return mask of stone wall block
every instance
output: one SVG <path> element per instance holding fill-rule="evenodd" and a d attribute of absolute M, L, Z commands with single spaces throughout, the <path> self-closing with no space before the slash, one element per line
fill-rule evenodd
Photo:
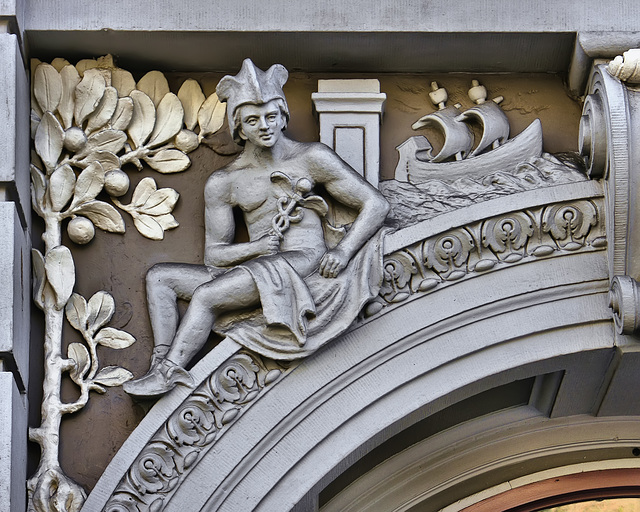
<path fill-rule="evenodd" d="M 0 34 L 0 88 L 0 154 L 2 158 L 0 162 L 0 188 L 4 188 L 7 192 L 7 196 L 18 203 L 18 212 L 24 225 L 29 225 L 31 210 L 30 202 L 29 153 L 30 144 L 29 137 L 29 126 L 30 100 L 29 85 L 26 72 L 20 52 L 18 37 L 12 34 Z M 0 7 L 4 4 L 0 1 Z"/>
<path fill-rule="evenodd" d="M 27 386 L 28 376 L 30 323 L 29 323 L 30 289 L 29 283 L 30 275 L 30 244 L 23 229 L 14 203 L 10 202 L 0 202 L 0 357 L 10 362 L 12 368 L 18 372 L 17 380 L 20 386 Z"/>
<path fill-rule="evenodd" d="M 11 512 L 24 511 L 26 507 L 25 499 L 26 495 L 25 487 L 26 475 L 27 443 L 27 412 L 24 400 L 24 396 L 19 393 L 11 373 L 7 372 L 0 372 L 0 416 L 2 420 L 0 424 L 0 512 Z M 11 417 L 11 421 L 6 420 Z"/>

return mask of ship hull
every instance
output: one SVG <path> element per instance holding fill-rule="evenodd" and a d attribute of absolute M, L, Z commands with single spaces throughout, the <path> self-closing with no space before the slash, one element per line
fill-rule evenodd
<path fill-rule="evenodd" d="M 483 154 L 463 160 L 438 163 L 419 160 L 415 154 L 404 156 L 404 162 L 399 162 L 396 171 L 396 179 L 416 184 L 435 179 L 446 181 L 452 181 L 465 177 L 477 177 L 500 171 L 507 171 L 532 158 L 539 157 L 542 153 L 542 130 L 540 122 L 537 118 L 521 133 L 504 144 Z"/>

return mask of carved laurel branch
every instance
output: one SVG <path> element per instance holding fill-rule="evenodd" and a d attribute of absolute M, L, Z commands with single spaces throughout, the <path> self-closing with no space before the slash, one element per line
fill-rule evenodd
<path fill-rule="evenodd" d="M 71 251 L 62 244 L 61 231 L 63 222 L 67 222 L 67 231 L 72 242 L 83 244 L 93 240 L 95 228 L 123 234 L 126 226 L 119 212 L 111 203 L 98 199 L 103 191 L 115 206 L 131 215 L 136 229 L 145 237 L 161 241 L 165 230 L 179 226 L 172 214 L 179 193 L 169 188 L 158 189 L 153 178 L 142 179 L 134 190 L 130 204 L 122 204 L 117 198 L 128 192 L 130 180 L 123 168 L 142 169 L 144 162 L 160 173 L 182 172 L 191 164 L 187 153 L 197 148 L 201 141 L 222 128 L 226 110 L 214 93 L 206 99 L 197 81 L 187 79 L 176 94 L 171 93 L 166 78 L 158 71 L 149 72 L 136 83 L 130 73 L 114 66 L 111 56 L 99 59 L 80 61 L 75 67 L 63 59 L 56 59 L 50 64 L 33 61 L 31 129 L 34 146 L 31 165 L 31 193 L 33 210 L 45 221 L 44 242 L 46 251 L 33 250 L 33 293 L 35 302 L 45 315 L 44 357 L 45 361 L 44 393 L 40 426 L 29 430 L 30 440 L 41 445 L 41 457 L 38 469 L 28 482 L 29 512 L 78 511 L 86 497 L 83 489 L 64 474 L 59 463 L 59 433 L 62 416 L 80 410 L 86 405 L 91 391 L 104 392 L 107 387 L 120 385 L 133 377 L 128 370 L 115 366 L 99 368 L 97 346 L 122 350 L 136 341 L 124 331 L 105 326 L 115 312 L 114 300 L 107 292 L 99 291 L 88 300 L 74 292 L 76 271 Z M 65 371 L 80 389 L 79 397 L 72 403 L 62 402 L 60 395 L 61 378 Z M 71 326 L 80 332 L 84 343 L 70 343 L 63 357 L 62 326 L 65 314 Z"/>
<path fill-rule="evenodd" d="M 158 512 L 163 510 L 168 500 L 190 470 L 212 447 L 223 432 L 253 403 L 290 369 L 282 366 L 275 362 L 252 353 L 240 352 L 226 362 L 204 382 L 178 410 L 172 414 L 165 424 L 155 435 L 135 461 L 116 489 L 112 497 L 103 510 L 107 512 Z"/>
<path fill-rule="evenodd" d="M 56 59 L 51 64 L 35 62 L 33 74 L 31 129 L 35 150 L 32 160 L 33 204 L 39 216 L 56 216 L 60 221 L 71 218 L 67 229 L 72 240 L 77 243 L 86 243 L 93 238 L 94 226 L 107 231 L 123 233 L 125 228 L 122 218 L 113 205 L 95 198 L 104 190 L 112 199 L 124 195 L 129 187 L 129 176 L 121 169 L 127 164 L 132 164 L 140 171 L 143 161 L 159 173 L 183 172 L 191 164 L 187 154 L 197 148 L 204 138 L 218 131 L 224 122 L 225 108 L 214 93 L 206 99 L 199 84 L 193 79 L 185 80 L 177 94 L 170 92 L 167 80 L 160 71 L 150 71 L 136 83 L 130 72 L 116 67 L 108 56 L 97 60 L 84 60 L 73 66 L 63 59 Z M 153 190 L 149 195 L 150 183 L 143 181 L 136 198 L 128 206 L 114 200 L 115 205 L 132 215 L 136 227 L 142 235 L 155 240 L 162 239 L 164 231 L 179 226 L 171 214 L 179 195 L 172 189 Z"/>
<path fill-rule="evenodd" d="M 384 257 L 384 281 L 378 299 L 367 307 L 366 315 L 371 316 L 386 306 L 402 302 L 414 295 L 429 292 L 440 286 L 498 268 L 502 266 L 547 257 L 559 256 L 580 250 L 599 250 L 606 247 L 602 217 L 602 206 L 599 201 L 579 200 L 501 215 L 449 231 L 414 244 Z"/>

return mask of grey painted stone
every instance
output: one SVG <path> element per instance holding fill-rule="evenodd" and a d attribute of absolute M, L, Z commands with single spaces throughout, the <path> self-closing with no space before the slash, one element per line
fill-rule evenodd
<path fill-rule="evenodd" d="M 7 22 L 10 30 L 20 33 L 23 26 L 26 0 L 0 0 L 0 19 Z"/>
<path fill-rule="evenodd" d="M 616 356 L 612 364 L 613 374 L 608 386 L 602 403 L 598 411 L 598 416 L 636 416 L 640 415 L 640 398 L 637 393 L 628 394 L 627 390 L 637 388 L 638 376 L 638 365 L 640 361 L 640 347 L 636 344 L 631 346 L 622 347 L 618 349 Z"/>
<path fill-rule="evenodd" d="M 145 0 L 138 7 L 149 15 L 137 18 L 132 26 L 128 10 L 115 0 L 93 4 L 75 0 L 70 2 L 34 0 L 30 3 L 25 24 L 32 50 L 39 54 L 85 57 L 90 54 L 99 55 L 107 51 L 118 55 L 125 66 L 145 60 L 160 64 L 166 69 L 233 71 L 247 55 L 263 68 L 277 61 L 290 68 L 320 71 L 418 72 L 439 71 L 511 71 L 564 72 L 574 49 L 575 32 L 587 33 L 584 44 L 589 54 L 611 57 L 637 43 L 637 5 L 628 0 L 620 0 L 606 6 L 593 0 L 581 4 L 579 10 L 571 0 L 552 3 L 547 2 L 528 6 L 526 17 L 517 4 L 495 0 L 470 14 L 466 8 L 441 0 L 426 4 L 417 0 L 406 0 L 399 4 L 371 7 L 368 2 L 299 2 L 294 5 L 284 2 L 253 2 L 248 5 L 227 0 L 212 8 L 210 3 L 202 0 L 184 5 L 166 0 L 160 3 Z"/>
<path fill-rule="evenodd" d="M 26 443 L 27 427 L 27 411 L 24 402 L 25 398 L 19 394 L 11 373 L 2 371 L 0 375 L 0 422 L 0 512 L 15 512 L 25 510 L 26 502 L 26 493 L 25 489 L 27 449 Z"/>
<path fill-rule="evenodd" d="M 216 440 L 215 450 L 203 450 L 198 464 L 188 473 L 165 510 L 177 510 L 187 502 L 195 509 L 216 510 L 238 510 L 240 506 L 273 510 L 276 502 L 285 511 L 296 505 L 317 482 L 326 477 L 351 452 L 361 449 L 364 441 L 379 436 L 377 442 L 411 422 L 408 418 L 455 393 L 468 385 L 470 389 L 487 378 L 502 374 L 506 380 L 560 371 L 572 366 L 579 373 L 574 354 L 584 351 L 599 351 L 607 362 L 613 347 L 612 325 L 607 307 L 608 286 L 606 252 L 602 248 L 587 252 L 569 252 L 559 258 L 537 260 L 461 280 L 390 308 L 339 338 L 331 347 L 304 361 L 247 410 Z M 160 429 L 163 416 L 179 411 L 185 391 L 180 389 L 160 401 L 115 457 L 85 505 L 85 510 L 101 508 L 121 479 L 123 467 L 132 466 L 136 451 Z M 511 211 L 544 202 L 543 197 L 560 202 L 586 197 L 596 200 L 603 194 L 598 182 L 584 182 L 528 192 L 485 203 L 485 212 Z M 439 216 L 439 221 L 421 223 L 419 229 L 407 228 L 390 237 L 387 254 L 419 239 L 445 232 L 451 226 L 477 221 L 480 213 L 471 207 Z M 220 365 L 220 356 L 207 355 L 193 370 L 196 387 Z M 530 372 L 513 369 L 513 361 L 531 366 Z"/>
<path fill-rule="evenodd" d="M 19 48 L 17 35 L 8 34 L 0 34 L 0 67 L 3 71 L 0 75 L 0 104 L 4 106 L 0 111 L 0 152 L 3 156 L 0 162 L 0 184 L 4 183 L 12 198 L 18 202 L 18 209 L 23 226 L 30 225 L 31 211 L 29 168 L 29 90 L 27 78 Z"/>
<path fill-rule="evenodd" d="M 373 79 L 364 79 L 342 80 L 318 80 L 318 92 L 312 94 L 312 99 L 320 121 L 320 141 L 332 149 L 374 187 L 378 186 L 380 170 L 380 126 L 382 119 L 383 105 L 387 95 L 380 92 L 379 80 Z"/>
<path fill-rule="evenodd" d="M 293 3 L 275 1 L 255 2 L 245 5 L 232 0 L 219 1 L 214 9 L 209 1 L 200 0 L 182 4 L 167 0 L 158 1 L 144 0 L 136 5 L 147 16 L 138 16 L 132 24 L 131 12 L 116 0 L 92 4 L 79 0 L 30 0 L 27 29 L 78 30 L 126 29 L 180 31 L 342 31 L 346 26 L 353 31 L 378 31 L 485 32 L 596 31 L 609 32 L 614 25 L 617 31 L 637 31 L 637 5 L 628 0 L 616 0 L 606 4 L 592 0 L 583 3 L 578 10 L 572 0 L 531 4 L 523 16 L 522 5 L 504 0 L 493 0 L 470 13 L 468 9 L 452 7 L 450 2 L 442 0 L 426 3 L 416 0 L 405 0 L 401 3 L 373 9 L 370 2 L 360 1 L 345 3 L 338 0 L 319 2 L 306 1 Z"/>
<path fill-rule="evenodd" d="M 28 379 L 30 319 L 29 315 L 31 299 L 30 292 L 30 243 L 26 238 L 17 213 L 15 204 L 11 202 L 0 202 L 0 270 L 0 327 L 0 356 L 4 353 L 6 358 L 13 360 L 23 386 L 27 387 Z"/>

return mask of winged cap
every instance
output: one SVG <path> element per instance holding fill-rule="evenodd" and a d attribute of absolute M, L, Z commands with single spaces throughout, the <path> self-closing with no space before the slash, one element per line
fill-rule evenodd
<path fill-rule="evenodd" d="M 227 113 L 230 130 L 234 133 L 234 116 L 238 107 L 247 104 L 261 105 L 276 99 L 283 100 L 288 114 L 288 108 L 282 87 L 288 79 L 288 72 L 285 67 L 279 64 L 274 64 L 265 72 L 255 66 L 251 59 L 247 58 L 243 62 L 240 72 L 234 76 L 227 75 L 221 79 L 216 88 L 216 92 L 220 101 L 227 102 Z"/>

